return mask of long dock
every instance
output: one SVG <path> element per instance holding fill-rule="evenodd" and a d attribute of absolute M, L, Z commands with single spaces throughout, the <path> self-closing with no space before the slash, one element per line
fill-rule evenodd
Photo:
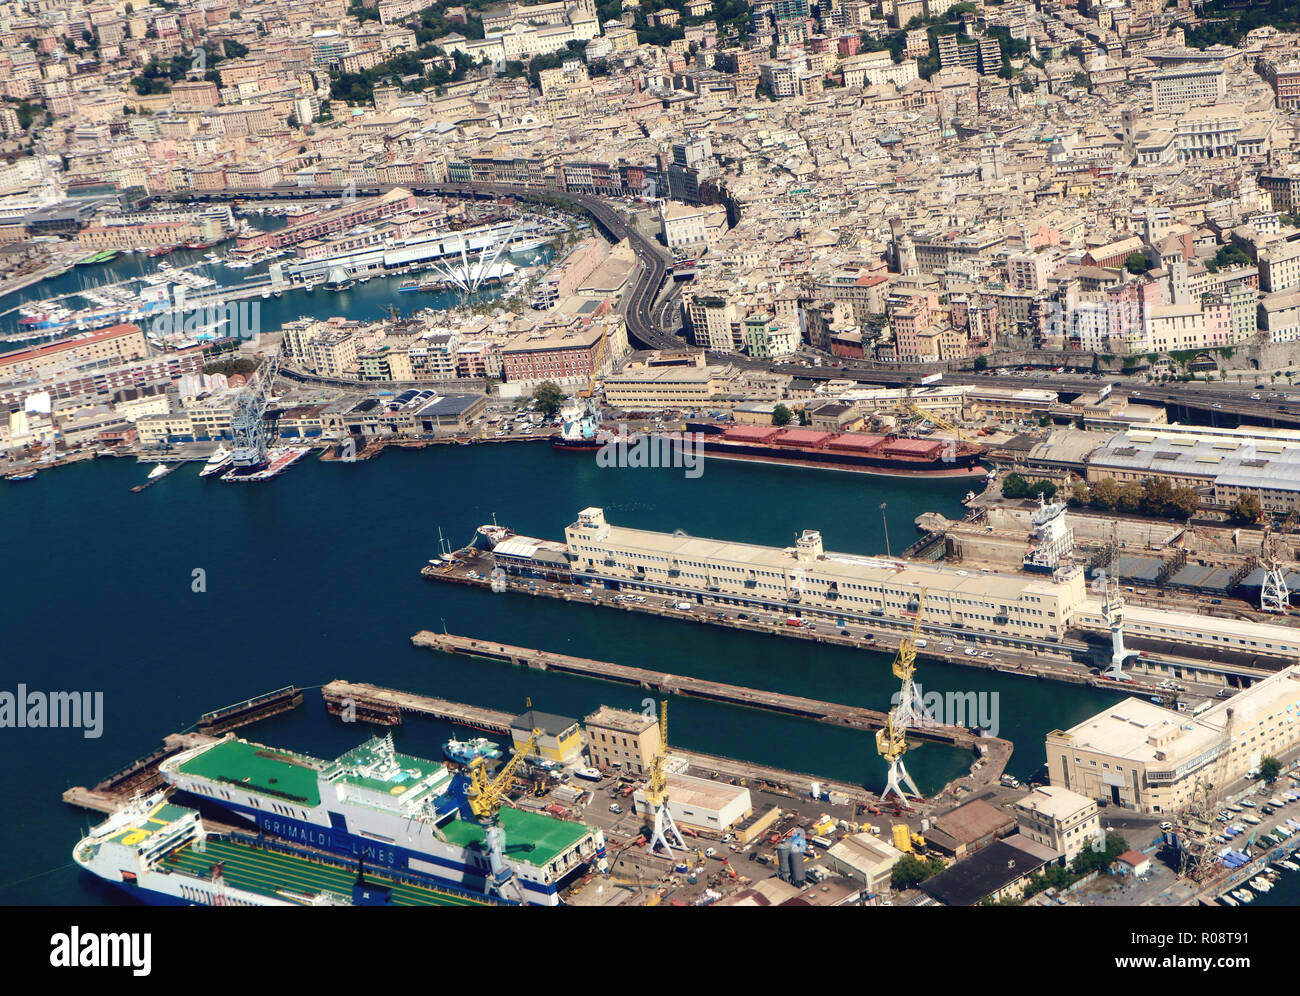
<path fill-rule="evenodd" d="M 402 713 L 451 722 L 489 733 L 510 737 L 511 714 L 424 695 L 343 680 L 333 680 L 322 687 L 322 695 L 330 713 L 345 719 L 364 720 L 389 725 L 383 719 L 368 719 L 373 715 L 395 716 L 400 724 Z M 807 796 L 814 782 L 824 790 L 841 792 L 859 805 L 874 804 L 876 800 L 859 785 L 834 781 L 823 777 L 764 766 L 745 761 L 688 751 L 673 747 L 672 754 L 687 760 L 691 765 L 714 772 L 723 777 L 793 796 Z M 999 776 L 1005 758 L 993 767 L 982 762 L 981 773 L 996 771 L 993 781 Z"/>
<path fill-rule="evenodd" d="M 202 714 L 196 724 L 198 732 L 173 733 L 166 736 L 161 747 L 105 777 L 92 788 L 77 785 L 68 789 L 61 796 L 65 803 L 88 810 L 111 813 L 135 795 L 147 795 L 165 786 L 157 768 L 163 761 L 183 751 L 216 741 L 220 735 L 270 716 L 285 712 L 301 704 L 303 699 L 302 690 L 294 686 L 288 686 Z"/>
<path fill-rule="evenodd" d="M 157 766 L 169 757 L 194 747 L 213 742 L 216 738 L 201 733 L 184 733 L 165 736 L 162 747 L 111 774 L 90 789 L 83 786 L 74 786 L 63 792 L 62 799 L 67 804 L 95 811 L 110 813 L 119 808 L 134 795 L 147 795 L 164 786 Z"/>
<path fill-rule="evenodd" d="M 875 730 L 884 726 L 887 714 L 880 711 L 617 664 L 422 630 L 411 638 L 414 645 L 447 653 L 483 658 L 536 669 L 610 681 L 668 695 L 686 696 L 768 711 L 856 729 Z M 908 731 L 912 737 L 973 749 L 976 743 L 988 741 L 963 727 L 933 725 Z"/>

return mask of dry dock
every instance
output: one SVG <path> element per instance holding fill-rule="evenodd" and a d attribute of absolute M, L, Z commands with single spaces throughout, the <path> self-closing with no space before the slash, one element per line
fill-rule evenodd
<path fill-rule="evenodd" d="M 669 695 L 686 696 L 765 710 L 830 724 L 866 730 L 880 729 L 884 724 L 886 713 L 879 711 L 622 665 L 422 630 L 411 638 L 414 645 L 448 653 L 485 658 L 531 668 L 611 681 Z M 989 741 L 962 727 L 936 725 L 910 731 L 912 737 L 973 749 L 976 743 Z"/>
<path fill-rule="evenodd" d="M 512 714 L 368 684 L 335 679 L 322 687 L 322 695 L 332 715 L 346 715 L 348 709 L 355 708 L 354 718 L 361 719 L 367 714 L 402 713 L 442 720 L 509 737 Z M 686 751 L 673 746 L 673 755 L 686 759 L 691 765 L 717 772 L 719 776 L 745 781 L 773 790 L 806 797 L 814 781 L 827 790 L 841 792 L 860 804 L 874 799 L 859 785 L 830 781 L 826 778 L 753 764 L 749 762 Z"/>

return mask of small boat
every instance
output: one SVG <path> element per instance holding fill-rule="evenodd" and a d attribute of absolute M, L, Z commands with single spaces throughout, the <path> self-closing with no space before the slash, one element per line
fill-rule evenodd
<path fill-rule="evenodd" d="M 502 752 L 496 744 L 486 738 L 475 738 L 467 741 L 449 740 L 443 746 L 443 752 L 445 757 L 460 764 L 466 765 L 477 758 L 494 759 L 502 757 Z"/>
<path fill-rule="evenodd" d="M 1240 905 L 1239 902 L 1230 895 L 1226 893 L 1218 898 L 1227 905 L 1235 907 Z"/>
<path fill-rule="evenodd" d="M 174 470 L 174 467 L 170 467 L 162 463 L 158 463 L 149 473 L 147 480 L 153 481 L 165 476 Z"/>
<path fill-rule="evenodd" d="M 1271 890 L 1273 885 L 1265 876 L 1261 875 L 1249 881 L 1249 885 L 1258 892 L 1262 894 Z"/>
<path fill-rule="evenodd" d="M 1284 859 L 1278 862 L 1285 869 L 1292 871 L 1300 871 L 1300 866 L 1294 862 L 1287 859 Z"/>
<path fill-rule="evenodd" d="M 1243 903 L 1249 903 L 1253 901 L 1254 896 L 1248 889 L 1242 888 L 1232 892 L 1233 896 Z"/>
<path fill-rule="evenodd" d="M 16 482 L 26 481 L 34 479 L 39 472 L 35 470 L 8 475 L 5 480 Z"/>
<path fill-rule="evenodd" d="M 598 769 L 590 767 L 584 767 L 575 770 L 574 775 L 579 778 L 590 781 L 600 781 L 602 777 L 601 773 Z"/>

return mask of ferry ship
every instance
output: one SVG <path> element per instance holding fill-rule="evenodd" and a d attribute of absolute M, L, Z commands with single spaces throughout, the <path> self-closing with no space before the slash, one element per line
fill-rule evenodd
<path fill-rule="evenodd" d="M 443 764 L 397 753 L 390 736 L 373 739 L 331 762 L 229 737 L 182 752 L 160 763 L 159 772 L 185 799 L 217 807 L 224 819 L 237 818 L 282 841 L 344 856 L 435 886 L 446 885 L 483 895 L 490 872 L 484 829 L 471 816 L 464 798 L 465 777 L 452 775 Z M 558 905 L 560 889 L 605 854 L 602 832 L 582 824 L 505 806 L 499 812 L 499 825 L 505 837 L 505 859 L 529 904 Z"/>
<path fill-rule="evenodd" d="M 258 906 L 439 905 L 483 905 L 485 898 L 434 889 L 407 880 L 373 875 L 359 863 L 331 862 L 326 856 L 286 846 L 277 846 L 236 833 L 214 833 L 208 829 L 197 811 L 168 802 L 162 792 L 130 802 L 88 833 L 74 848 L 72 856 L 78 867 L 120 890 L 126 897 L 151 905 Z"/>
<path fill-rule="evenodd" d="M 713 423 L 688 423 L 686 427 L 706 456 L 894 476 L 983 477 L 987 473 L 980 462 L 986 451 L 982 445 L 952 440 L 828 432 L 803 428 L 765 426 L 724 426 Z"/>

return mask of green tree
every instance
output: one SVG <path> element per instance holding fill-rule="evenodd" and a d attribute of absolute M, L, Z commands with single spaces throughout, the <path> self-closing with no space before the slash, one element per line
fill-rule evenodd
<path fill-rule="evenodd" d="M 1270 784 L 1274 781 L 1282 771 L 1282 764 L 1276 757 L 1268 756 L 1261 761 L 1259 768 L 1260 777 Z"/>
<path fill-rule="evenodd" d="M 1252 525 L 1259 523 L 1262 513 L 1262 509 L 1258 496 L 1251 494 L 1243 494 L 1238 497 L 1229 508 L 1229 519 L 1235 524 L 1241 525 L 1246 524 Z"/>
<path fill-rule="evenodd" d="M 552 381 L 546 380 L 537 385 L 532 395 L 544 417 L 553 418 L 559 411 L 566 396 L 560 387 Z"/>
<path fill-rule="evenodd" d="M 1084 72 L 1077 72 L 1073 74 L 1072 81 L 1073 85 L 1077 87 L 1087 88 L 1091 82 L 1088 74 Z"/>
<path fill-rule="evenodd" d="M 986 356 L 981 355 L 976 357 L 974 361 L 974 371 L 981 372 L 987 370 L 989 362 Z"/>
<path fill-rule="evenodd" d="M 1119 496 L 1119 487 L 1114 479 L 1107 477 L 1095 483 L 1091 489 L 1090 505 L 1093 509 L 1107 511 L 1114 510 L 1117 504 Z"/>
<path fill-rule="evenodd" d="M 1089 504 L 1090 494 L 1088 486 L 1084 481 L 1080 480 L 1075 482 L 1072 487 L 1069 502 L 1072 507 L 1083 507 Z"/>
<path fill-rule="evenodd" d="M 1037 497 L 1041 496 L 1049 502 L 1053 500 L 1058 490 L 1057 486 L 1054 482 L 1046 480 L 1039 480 L 1028 486 L 1028 493 L 1030 497 Z"/>
<path fill-rule="evenodd" d="M 916 885 L 943 870 L 943 863 L 937 859 L 924 859 L 912 854 L 904 854 L 891 870 L 891 885 L 895 891 L 899 891 L 915 887 Z"/>
<path fill-rule="evenodd" d="M 786 426 L 791 422 L 794 416 L 788 407 L 783 404 L 778 403 L 775 407 L 772 414 L 772 424 L 776 426 Z"/>
<path fill-rule="evenodd" d="M 1170 502 L 1170 515 L 1185 518 L 1190 518 L 1197 514 L 1200 508 L 1200 499 L 1195 489 L 1190 487 L 1175 487 Z"/>
<path fill-rule="evenodd" d="M 1146 499 L 1146 489 L 1140 481 L 1129 481 L 1120 487 L 1117 498 L 1117 507 L 1120 511 L 1131 512 L 1137 512 L 1142 508 Z"/>
<path fill-rule="evenodd" d="M 1023 476 L 1013 472 L 1006 477 L 1002 484 L 1002 493 L 1004 497 L 1014 499 L 1027 497 L 1030 492 L 1029 485 Z"/>
<path fill-rule="evenodd" d="M 1146 273 L 1150 268 L 1150 263 L 1144 253 L 1135 251 L 1128 256 L 1126 260 L 1126 268 L 1130 274 L 1139 275 Z"/>

